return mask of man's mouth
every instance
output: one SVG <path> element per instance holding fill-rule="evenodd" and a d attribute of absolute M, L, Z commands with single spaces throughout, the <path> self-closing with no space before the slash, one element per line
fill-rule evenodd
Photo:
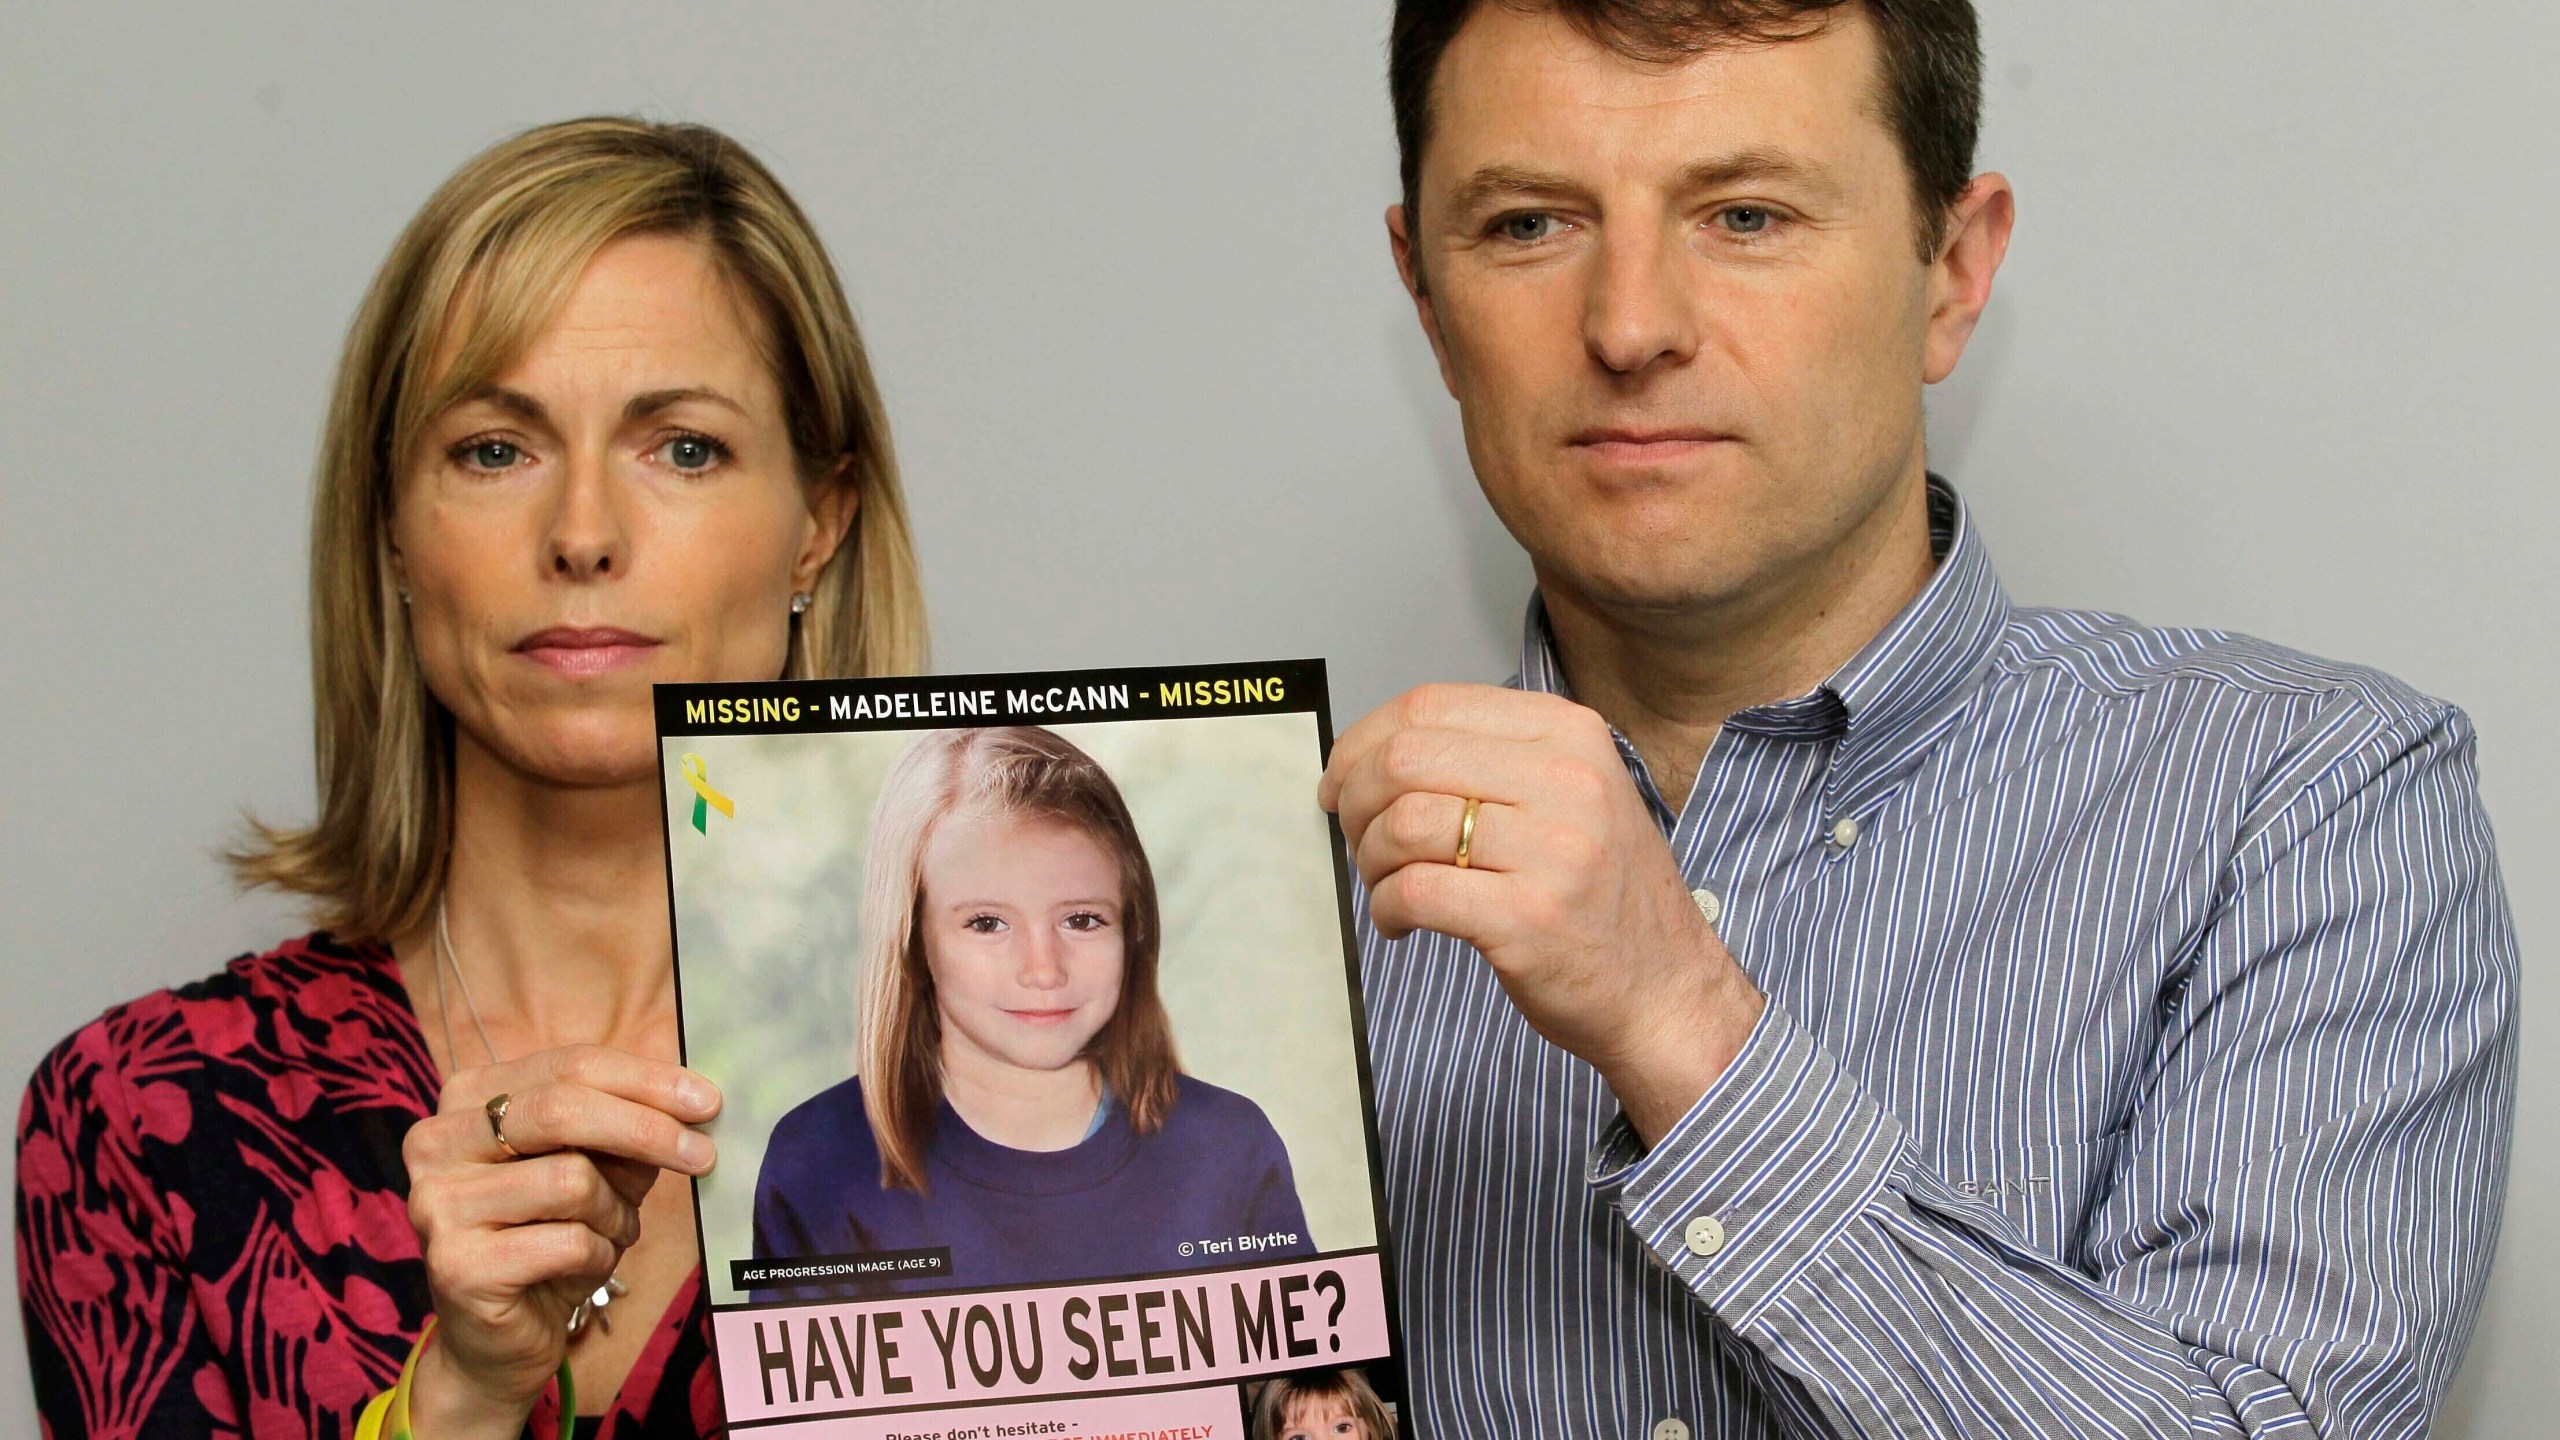
<path fill-rule="evenodd" d="M 1731 440 L 1731 436 L 1707 427 L 1608 426 L 1585 429 L 1568 437 L 1568 445 L 1604 465 L 1635 467 L 1656 465 L 1684 459 Z"/>

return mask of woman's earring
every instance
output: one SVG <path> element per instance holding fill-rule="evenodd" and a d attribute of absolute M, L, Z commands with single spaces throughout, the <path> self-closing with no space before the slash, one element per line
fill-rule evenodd
<path fill-rule="evenodd" d="M 409 604 L 411 599 L 409 590 L 404 587 L 397 590 L 397 594 L 400 602 L 405 606 Z"/>
<path fill-rule="evenodd" d="M 791 596 L 790 609 L 791 615 L 798 616 L 803 614 L 810 608 L 813 598 L 809 592 L 796 592 Z"/>

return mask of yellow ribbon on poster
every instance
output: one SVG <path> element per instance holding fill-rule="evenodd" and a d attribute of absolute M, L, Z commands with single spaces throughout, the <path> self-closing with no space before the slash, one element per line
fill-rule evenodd
<path fill-rule="evenodd" d="M 717 808 L 723 815 L 735 819 L 734 801 L 708 783 L 706 762 L 698 754 L 686 753 L 681 756 L 681 770 L 697 796 L 692 815 L 692 824 L 697 831 L 707 835 L 707 816 L 710 808 Z"/>

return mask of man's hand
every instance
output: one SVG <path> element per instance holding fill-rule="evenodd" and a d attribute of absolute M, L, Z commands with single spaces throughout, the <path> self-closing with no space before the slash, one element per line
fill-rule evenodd
<path fill-rule="evenodd" d="M 1390 939 L 1423 928 L 1465 940 L 1487 958 L 1512 1002 L 1539 1034 L 1597 1068 L 1648 1145 L 1656 1141 L 1723 1074 L 1755 1025 L 1765 1002 L 1702 916 L 1599 714 L 1558 697 L 1483 686 L 1435 685 L 1410 691 L 1358 722 L 1340 737 L 1320 787 L 1320 803 L 1339 814 L 1355 864 L 1370 889 L 1372 922 Z M 1466 870 L 1453 863 L 1468 798 L 1480 802 Z"/>

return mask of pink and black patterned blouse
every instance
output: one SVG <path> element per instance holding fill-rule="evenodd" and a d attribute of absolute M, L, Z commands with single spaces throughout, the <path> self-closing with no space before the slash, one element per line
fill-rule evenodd
<path fill-rule="evenodd" d="M 390 1384 L 431 1308 L 418 1241 L 407 1217 L 402 1137 L 434 1108 L 437 1073 L 390 952 L 314 934 L 233 963 L 210 979 L 114 1008 L 63 1042 L 35 1070 L 18 1123 L 17 1261 L 38 1405 L 49 1437 L 345 1437 L 363 1401 Z M 718 1400 L 698 1271 L 669 1308 L 609 1412 L 580 1431 L 610 1440 L 718 1434 Z"/>

